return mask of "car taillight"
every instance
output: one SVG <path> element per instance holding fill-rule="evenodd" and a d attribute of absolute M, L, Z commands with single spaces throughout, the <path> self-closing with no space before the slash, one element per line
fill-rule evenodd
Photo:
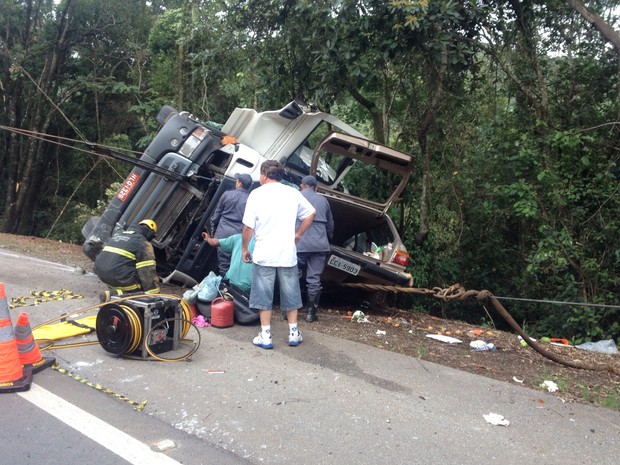
<path fill-rule="evenodd" d="M 406 267 L 410 264 L 410 257 L 409 253 L 406 252 L 401 250 L 396 250 L 396 251 L 392 259 L 392 262 Z"/>

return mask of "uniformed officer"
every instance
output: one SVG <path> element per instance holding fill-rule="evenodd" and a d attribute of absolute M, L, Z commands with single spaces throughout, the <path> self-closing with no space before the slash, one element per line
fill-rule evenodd
<path fill-rule="evenodd" d="M 242 232 L 243 227 L 242 220 L 248 197 L 253 181 L 250 175 L 245 173 L 236 173 L 234 176 L 236 179 L 235 189 L 224 192 L 221 197 L 210 220 L 211 228 L 210 235 L 218 239 L 225 238 Z M 231 254 L 220 247 L 218 250 L 218 266 L 220 275 L 224 277 L 230 265 Z"/>
<path fill-rule="evenodd" d="M 313 322 L 318 320 L 317 313 L 322 287 L 320 277 L 323 271 L 327 256 L 330 250 L 330 243 L 334 228 L 334 221 L 329 203 L 325 197 L 317 193 L 317 179 L 313 176 L 305 176 L 301 181 L 302 194 L 312 205 L 316 211 L 316 215 L 312 224 L 296 245 L 297 249 L 298 266 L 301 278 L 305 273 L 305 279 L 307 294 L 307 311 L 306 322 Z"/>

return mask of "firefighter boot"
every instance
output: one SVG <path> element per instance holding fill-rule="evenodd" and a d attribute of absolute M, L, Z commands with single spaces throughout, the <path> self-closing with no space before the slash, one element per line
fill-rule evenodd
<path fill-rule="evenodd" d="M 316 293 L 317 294 L 308 295 L 307 310 L 306 322 L 313 322 L 318 321 L 317 312 L 319 301 L 320 296 L 320 292 Z"/>

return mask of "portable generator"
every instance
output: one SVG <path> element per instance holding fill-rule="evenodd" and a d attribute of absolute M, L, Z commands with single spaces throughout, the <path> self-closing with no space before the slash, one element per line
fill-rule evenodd
<path fill-rule="evenodd" d="M 122 354 L 126 355 L 139 356 L 146 359 L 150 354 L 157 354 L 177 349 L 180 338 L 185 336 L 189 328 L 189 322 L 184 308 L 178 299 L 159 296 L 128 299 L 121 297 L 112 297 L 110 302 L 100 308 L 96 321 L 96 332 L 100 344 L 106 351 L 116 355 Z"/>

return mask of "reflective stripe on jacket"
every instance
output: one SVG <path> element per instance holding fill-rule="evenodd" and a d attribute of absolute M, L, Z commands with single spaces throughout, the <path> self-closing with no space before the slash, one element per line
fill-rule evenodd
<path fill-rule="evenodd" d="M 124 291 L 142 290 L 149 293 L 158 293 L 159 289 L 153 245 L 146 239 L 143 229 L 147 227 L 138 225 L 113 236 L 104 247 L 97 257 L 95 262 L 94 271 L 101 280 L 109 286 Z"/>

